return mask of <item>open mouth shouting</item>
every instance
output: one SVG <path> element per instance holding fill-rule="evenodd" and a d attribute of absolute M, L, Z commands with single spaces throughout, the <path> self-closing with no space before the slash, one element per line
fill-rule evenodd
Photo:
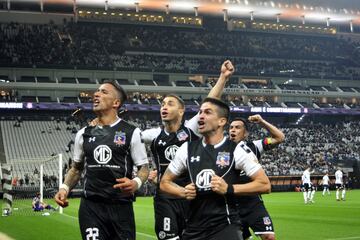
<path fill-rule="evenodd" d="M 198 128 L 199 130 L 204 129 L 205 125 L 205 122 L 203 121 L 198 121 Z"/>

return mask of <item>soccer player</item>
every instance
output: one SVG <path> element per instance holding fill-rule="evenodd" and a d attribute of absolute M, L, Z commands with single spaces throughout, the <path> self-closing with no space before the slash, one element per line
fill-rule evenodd
<path fill-rule="evenodd" d="M 264 205 L 261 195 L 254 195 L 252 196 L 242 196 L 238 198 L 238 208 L 243 228 L 243 238 L 246 239 L 252 236 L 248 228 L 250 227 L 256 235 L 260 236 L 264 240 L 274 240 L 275 238 L 274 227 L 271 218 Z M 252 115 L 247 120 L 243 118 L 236 118 L 231 122 L 229 132 L 230 140 L 238 143 L 245 140 L 249 134 L 248 122 L 251 122 L 259 124 L 269 132 L 271 136 L 263 139 L 250 142 L 246 142 L 246 144 L 258 158 L 260 161 L 261 155 L 264 151 L 271 150 L 279 144 L 284 141 L 285 137 L 282 131 L 262 118 L 260 115 Z M 246 173 L 242 172 L 240 174 L 240 183 L 247 183 L 252 180 L 244 174 Z"/>
<path fill-rule="evenodd" d="M 329 195 L 330 195 L 329 186 L 329 180 L 330 180 L 327 172 L 323 177 L 321 183 L 323 187 L 322 197 L 323 196 L 325 196 L 326 191 L 328 194 Z"/>
<path fill-rule="evenodd" d="M 32 207 L 33 211 L 43 211 L 45 209 L 51 210 L 55 210 L 57 209 L 53 207 L 49 204 L 47 204 L 43 202 L 41 202 L 41 197 L 40 192 L 37 192 L 35 197 L 33 198 L 32 203 Z"/>
<path fill-rule="evenodd" d="M 188 221 L 182 239 L 200 240 L 231 239 L 233 240 L 242 239 L 241 232 L 237 224 L 239 219 L 238 213 L 236 207 L 236 196 L 263 193 L 269 193 L 271 187 L 270 182 L 264 171 L 258 163 L 255 154 L 246 146 L 244 142 L 237 144 L 224 136 L 224 127 L 227 123 L 229 115 L 229 107 L 223 102 L 217 99 L 211 98 L 205 98 L 201 106 L 199 113 L 199 133 L 203 135 L 203 138 L 189 143 L 185 142 L 178 150 L 173 160 L 169 165 L 161 180 L 160 186 L 161 190 L 173 195 L 190 200 L 190 208 Z M 191 183 L 183 187 L 176 184 L 175 180 L 185 172 L 189 172 Z M 253 180 L 249 183 L 243 184 L 238 184 L 238 177 L 241 170 Z"/>
<path fill-rule="evenodd" d="M 75 139 L 73 164 L 55 197 L 55 201 L 62 207 L 66 207 L 68 203 L 67 196 L 80 178 L 85 167 L 84 182 L 84 192 L 79 209 L 79 222 L 82 239 L 135 239 L 135 225 L 133 207 L 134 193 L 147 179 L 149 171 L 146 150 L 140 136 L 140 129 L 133 126 L 118 117 L 118 110 L 126 99 L 126 94 L 122 87 L 115 81 L 106 81 L 95 91 L 93 99 L 93 110 L 97 117 L 97 126 L 88 126 L 81 129 L 76 135 Z M 132 179 L 132 170 L 135 164 L 139 169 L 137 176 Z"/>
<path fill-rule="evenodd" d="M 336 194 L 336 200 L 339 201 L 340 201 L 340 190 L 342 190 L 341 196 L 341 200 L 345 201 L 345 195 L 346 191 L 343 180 L 343 173 L 341 169 L 342 168 L 337 168 L 339 169 L 335 172 L 335 176 Z"/>
<path fill-rule="evenodd" d="M 313 183 L 311 183 L 310 191 L 311 191 L 309 202 L 311 203 L 315 203 L 314 198 L 317 188 L 317 186 Z"/>
<path fill-rule="evenodd" d="M 305 204 L 310 203 L 311 195 L 312 190 L 310 177 L 311 173 L 311 167 L 308 167 L 303 173 L 302 178 L 303 192 L 304 200 Z"/>
<path fill-rule="evenodd" d="M 188 208 L 188 201 L 184 199 L 164 193 L 160 190 L 159 185 L 161 179 L 169 163 L 173 160 L 176 153 L 180 146 L 185 142 L 197 140 L 199 138 L 197 133 L 198 125 L 198 114 L 190 120 L 182 123 L 183 115 L 185 111 L 185 105 L 182 99 L 175 95 L 169 93 L 162 102 L 160 112 L 163 124 L 163 128 L 150 129 L 142 132 L 142 139 L 147 143 L 151 143 L 151 149 L 156 167 L 157 171 L 150 172 L 149 178 L 158 185 L 154 199 L 155 223 L 155 231 L 158 239 L 180 239 L 186 223 Z M 234 71 L 234 67 L 230 61 L 225 61 L 221 67 L 221 73 L 216 84 L 207 96 L 219 98 L 226 82 Z M 182 186 L 186 186 L 190 181 L 188 173 L 184 173 L 176 180 L 176 184 Z"/>

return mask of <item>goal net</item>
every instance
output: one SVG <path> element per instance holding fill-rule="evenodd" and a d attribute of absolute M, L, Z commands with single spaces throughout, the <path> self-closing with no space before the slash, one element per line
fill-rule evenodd
<path fill-rule="evenodd" d="M 62 209 L 58 207 L 53 199 L 63 179 L 63 170 L 62 155 L 60 154 L 47 158 L 25 159 L 20 159 L 12 160 L 8 163 L 1 166 L 3 182 L 3 191 L 4 193 L 2 207 L 2 216 L 17 215 L 35 215 L 39 214 L 48 215 L 52 213 L 58 212 L 62 213 Z"/>

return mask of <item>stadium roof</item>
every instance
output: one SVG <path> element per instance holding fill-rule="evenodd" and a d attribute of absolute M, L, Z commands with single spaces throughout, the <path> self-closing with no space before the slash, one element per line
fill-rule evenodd
<path fill-rule="evenodd" d="M 347 24 L 351 21 L 355 24 L 360 24 L 360 7 L 359 0 L 271 0 L 181 0 L 94 0 L 90 1 L 86 0 L 76 0 L 77 6 L 89 6 L 89 5 L 101 7 L 116 8 L 131 8 L 139 10 L 156 10 L 174 12 L 183 12 L 203 14 L 226 14 L 230 17 L 251 17 L 252 14 L 254 18 L 284 19 L 299 21 L 305 21 L 321 23 L 333 22 L 339 24 Z"/>
<path fill-rule="evenodd" d="M 75 3 L 77 7 L 92 7 L 108 9 L 124 9 L 140 11 L 145 10 L 152 10 L 168 12 L 182 12 L 203 15 L 208 14 L 223 15 L 227 17 L 255 18 L 281 20 L 303 21 L 327 24 L 350 24 L 350 20 L 353 24 L 360 25 L 360 0 L 90 0 L 20 0 L 10 0 L 10 2 L 37 2 L 41 4 L 73 5 Z"/>

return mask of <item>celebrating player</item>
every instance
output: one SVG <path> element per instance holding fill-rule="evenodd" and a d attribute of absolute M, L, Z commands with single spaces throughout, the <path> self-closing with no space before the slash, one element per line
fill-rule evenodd
<path fill-rule="evenodd" d="M 175 95 L 169 94 L 163 99 L 160 111 L 161 117 L 164 127 L 155 129 L 146 130 L 142 132 L 142 139 L 147 143 L 151 143 L 151 150 L 153 155 L 157 170 L 150 173 L 150 180 L 157 182 L 157 190 L 154 199 L 155 221 L 155 228 L 156 234 L 159 239 L 180 239 L 182 233 L 185 228 L 188 209 L 188 201 L 184 199 L 162 192 L 159 187 L 160 181 L 167 167 L 174 158 L 177 151 L 184 142 L 193 141 L 198 139 L 198 114 L 190 120 L 182 124 L 182 120 L 185 110 L 185 105 L 182 99 Z M 234 67 L 230 61 L 225 61 L 221 67 L 221 73 L 216 84 L 211 90 L 208 96 L 218 98 L 220 97 L 225 84 L 228 79 L 234 72 Z M 186 186 L 190 181 L 188 174 L 184 173 L 176 180 L 176 184 L 182 186 Z"/>
<path fill-rule="evenodd" d="M 84 194 L 81 200 L 79 211 L 79 222 L 82 239 L 126 239 L 131 240 L 135 239 L 135 224 L 133 206 L 134 192 L 141 187 L 142 183 L 146 181 L 148 176 L 148 162 L 145 147 L 140 138 L 140 130 L 118 117 L 118 110 L 126 99 L 126 93 L 116 81 L 109 81 L 102 84 L 94 94 L 93 105 L 93 110 L 97 116 L 96 126 L 89 126 L 82 129 L 76 134 L 74 150 L 73 165 L 55 197 L 56 202 L 63 207 L 68 206 L 68 194 L 78 181 L 85 166 Z M 139 169 L 137 177 L 132 179 L 132 170 L 135 164 Z"/>
<path fill-rule="evenodd" d="M 161 190 L 175 196 L 191 200 L 190 205 L 189 217 L 187 225 L 182 238 L 194 240 L 207 239 L 211 240 L 216 239 L 242 239 L 237 223 L 239 218 L 236 208 L 236 198 L 235 196 L 270 192 L 270 182 L 261 166 L 257 163 L 257 159 L 254 153 L 241 141 L 238 145 L 224 136 L 224 127 L 227 123 L 229 115 L 229 108 L 226 104 L 219 100 L 211 98 L 206 98 L 201 105 L 199 113 L 199 133 L 203 134 L 203 139 L 183 144 L 178 150 L 174 159 L 169 165 L 163 176 L 160 184 Z M 176 184 L 175 180 L 185 172 L 190 172 L 191 183 L 183 187 Z M 253 180 L 249 183 L 243 184 L 238 184 L 238 178 L 240 170 L 244 170 L 245 174 Z"/>
<path fill-rule="evenodd" d="M 238 208 L 243 228 L 243 238 L 246 239 L 252 235 L 249 230 L 249 226 L 253 230 L 255 234 L 260 236 L 264 240 L 275 240 L 273 222 L 264 205 L 261 195 L 255 195 L 251 196 L 242 196 L 238 198 L 239 203 Z M 271 150 L 279 144 L 284 141 L 285 137 L 281 130 L 280 130 L 273 125 L 266 121 L 259 115 L 253 115 L 248 118 L 248 120 L 241 118 L 236 118 L 231 122 L 229 131 L 230 139 L 238 143 L 245 140 L 248 137 L 249 133 L 248 121 L 259 124 L 267 130 L 268 130 L 271 136 L 263 139 L 250 142 L 246 142 L 247 148 L 248 146 L 260 161 L 261 155 L 264 151 Z M 247 183 L 251 181 L 251 179 L 245 175 L 245 173 L 241 171 L 241 183 Z"/>

